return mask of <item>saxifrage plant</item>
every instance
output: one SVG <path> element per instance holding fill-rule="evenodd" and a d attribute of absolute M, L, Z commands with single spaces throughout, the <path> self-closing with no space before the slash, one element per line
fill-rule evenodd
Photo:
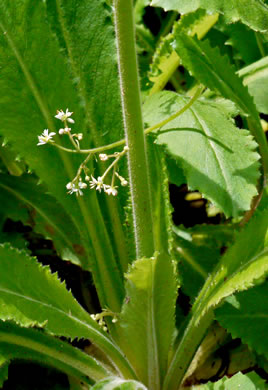
<path fill-rule="evenodd" d="M 30 225 L 37 232 L 51 239 L 59 256 L 92 273 L 102 311 L 89 313 L 77 302 L 57 275 L 23 251 L 8 237 L 1 237 L 0 254 L 0 386 L 6 381 L 9 362 L 14 359 L 29 359 L 56 368 L 69 376 L 71 388 L 177 390 L 190 384 L 192 389 L 265 389 L 265 382 L 256 373 L 240 374 L 201 385 L 191 380 L 194 374 L 226 339 L 219 328 L 215 332 L 215 320 L 250 347 L 263 368 L 267 367 L 268 345 L 266 336 L 267 286 L 265 279 L 268 269 L 267 227 L 268 223 L 267 193 L 268 151 L 265 135 L 265 116 L 268 112 L 267 90 L 268 70 L 267 49 L 268 7 L 261 0 L 153 0 L 150 5 L 167 11 L 160 14 L 161 28 L 158 36 L 153 36 L 141 17 L 149 5 L 147 0 L 63 0 L 1 0 L 0 5 L 0 84 L 1 88 L 0 109 L 2 142 L 1 156 L 3 161 L 0 179 L 1 214 Z M 197 190 L 228 219 L 226 223 L 214 227 L 203 225 L 190 229 L 172 226 L 168 187 L 169 181 L 178 185 L 186 183 L 190 189 Z M 189 314 L 183 315 L 176 301 L 179 290 L 189 296 L 192 304 Z M 68 343 L 74 339 L 88 339 L 95 346 L 89 354 Z M 140 83 L 136 51 L 139 57 Z M 222 257 L 219 250 L 228 247 Z M 163 90 L 169 81 L 171 88 Z"/>

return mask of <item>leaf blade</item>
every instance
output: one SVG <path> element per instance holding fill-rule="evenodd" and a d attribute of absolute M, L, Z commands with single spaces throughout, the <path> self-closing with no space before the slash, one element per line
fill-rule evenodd
<path fill-rule="evenodd" d="M 0 318 L 5 321 L 9 320 L 13 320 L 22 326 L 27 327 L 36 325 L 43 327 L 49 333 L 70 338 L 88 338 L 109 356 L 115 364 L 120 366 L 120 370 L 125 371 L 127 375 L 131 375 L 131 369 L 117 346 L 112 342 L 110 338 L 78 303 L 73 297 L 71 293 L 65 289 L 65 284 L 59 281 L 56 274 L 51 274 L 49 267 L 43 267 L 32 258 L 24 253 L 17 250 L 13 249 L 8 245 L 0 245 L 1 262 L 0 263 L 2 277 L 0 281 L 0 303 L 1 309 Z"/>

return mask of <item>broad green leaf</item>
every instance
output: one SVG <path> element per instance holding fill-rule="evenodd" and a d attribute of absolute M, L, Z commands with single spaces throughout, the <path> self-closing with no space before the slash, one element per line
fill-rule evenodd
<path fill-rule="evenodd" d="M 251 287 L 267 274 L 268 270 L 268 255 L 267 238 L 266 238 L 268 226 L 268 209 L 256 214 L 237 237 L 235 242 L 222 257 L 220 262 L 207 280 L 195 303 L 195 308 L 200 307 L 203 313 L 211 308 L 216 306 L 221 302 L 223 298 L 227 297 L 237 291 L 242 291 Z"/>
<path fill-rule="evenodd" d="M 85 263 L 85 256 L 81 241 L 75 225 L 55 198 L 46 193 L 46 188 L 41 185 L 37 185 L 37 179 L 28 175 L 24 175 L 19 178 L 4 175 L 0 175 L 0 186 L 1 190 L 0 197 L 0 211 L 2 205 L 4 213 L 7 206 L 5 199 L 8 199 L 8 204 L 14 208 L 15 204 L 17 209 L 28 210 L 28 215 L 27 220 L 22 221 L 26 224 L 29 224 L 38 233 L 42 234 L 45 238 L 52 239 L 56 249 L 63 260 L 68 260 L 78 265 Z"/>
<path fill-rule="evenodd" d="M 268 100 L 267 96 L 268 82 L 268 57 L 265 57 L 260 60 L 240 70 L 238 74 L 243 80 L 244 85 L 248 86 L 249 92 L 253 97 L 256 105 L 259 112 L 263 113 L 268 114 Z"/>
<path fill-rule="evenodd" d="M 160 387 L 167 368 L 168 353 L 175 327 L 175 317 L 176 283 L 174 266 L 169 256 L 163 253 L 151 258 L 144 258 L 135 261 L 126 275 L 126 297 L 118 323 L 118 343 L 133 366 L 139 380 L 150 388 L 150 382 L 158 383 Z"/>
<path fill-rule="evenodd" d="M 133 380 L 125 380 L 121 378 L 117 377 L 111 377 L 98 382 L 92 388 L 92 390 L 144 390 L 148 389 L 141 383 Z"/>
<path fill-rule="evenodd" d="M 268 344 L 266 336 L 268 323 L 268 315 L 267 302 L 266 302 L 268 294 L 268 282 L 237 294 L 226 299 L 225 304 L 216 310 L 216 319 L 232 334 L 233 338 L 239 337 L 248 345 L 259 354 L 268 356 Z"/>
<path fill-rule="evenodd" d="M 206 384 L 202 385 L 192 386 L 192 390 L 224 390 L 222 389 L 229 390 L 239 389 L 248 390 L 264 390 L 267 388 L 264 380 L 258 376 L 255 372 L 251 372 L 245 375 L 240 372 L 230 378 L 226 377 L 221 379 L 214 383 L 210 382 Z"/>
<path fill-rule="evenodd" d="M 242 80 L 236 75 L 233 67 L 226 56 L 221 56 L 220 52 L 218 48 L 212 48 L 207 41 L 199 41 L 196 37 L 191 37 L 185 34 L 179 28 L 174 32 L 175 38 L 173 45 L 175 49 L 181 58 L 183 65 L 197 78 L 199 82 L 207 86 L 212 90 L 220 93 L 224 97 L 235 102 L 240 109 L 242 113 L 248 116 L 248 124 L 251 132 L 258 142 L 263 162 L 265 174 L 267 174 L 268 168 L 268 149 L 266 139 L 260 123 L 259 116 L 252 98 L 249 94 L 247 88 L 242 84 Z"/>
<path fill-rule="evenodd" d="M 268 27 L 268 7 L 264 4 L 262 0 L 238 0 L 240 1 L 232 0 L 152 0 L 151 5 L 161 7 L 165 9 L 165 11 L 172 10 L 178 11 L 179 13 L 183 14 L 195 11 L 199 8 L 206 9 L 208 13 L 213 13 L 218 12 L 223 14 L 226 23 L 233 23 L 239 20 L 253 29 L 257 31 L 267 31 Z"/>
<path fill-rule="evenodd" d="M 110 338 L 78 303 L 66 288 L 65 283 L 60 281 L 56 274 L 51 274 L 49 267 L 43 267 L 33 258 L 6 245 L 0 245 L 0 271 L 1 276 L 0 283 L 0 319 L 5 320 L 12 320 L 24 327 L 35 326 L 44 327 L 46 331 L 52 334 L 60 336 L 64 336 L 72 339 L 77 338 L 88 338 L 109 356 L 120 369 L 129 371 L 128 364 L 117 347 L 113 344 Z"/>
<path fill-rule="evenodd" d="M 95 359 L 78 349 L 65 342 L 44 333 L 40 330 L 22 328 L 11 322 L 4 322 L 0 321 L 0 353 L 10 360 L 15 359 L 25 359 L 38 362 L 42 364 L 54 367 L 70 375 L 72 375 L 87 383 L 99 380 L 111 374 Z"/>
<path fill-rule="evenodd" d="M 10 361 L 9 360 L 5 355 L 1 353 L 1 347 L 0 350 L 0 387 L 1 389 L 4 383 L 8 378 L 8 369 Z"/>
<path fill-rule="evenodd" d="M 205 100 L 200 100 L 196 102 L 184 113 L 161 128 L 157 133 L 156 143 L 164 146 L 165 150 L 172 158 L 176 159 L 182 168 L 190 188 L 194 190 L 198 189 L 204 196 L 218 206 L 228 216 L 237 216 L 245 210 L 249 209 L 253 196 L 257 194 L 256 186 L 259 175 L 258 168 L 258 154 L 254 150 L 257 146 L 247 131 L 237 129 L 232 122 L 222 114 L 218 107 Z M 165 91 L 148 98 L 144 105 L 144 119 L 151 126 L 167 118 L 183 107 L 190 100 L 172 92 Z"/>
<path fill-rule="evenodd" d="M 117 137 L 122 130 L 120 123 L 120 103 L 116 98 L 117 91 L 113 89 L 117 79 L 116 63 L 112 23 L 105 10 L 105 3 L 96 0 L 90 2 L 66 0 L 63 10 L 59 2 L 49 1 L 47 3 L 51 15 L 56 18 L 57 34 L 61 39 L 59 45 L 47 22 L 46 9 L 46 2 L 29 0 L 15 0 L 11 2 L 0 1 L 0 28 L 3 33 L 0 39 L 0 65 L 2 70 L 0 84 L 2 92 L 0 100 L 0 112 L 2 119 L 1 132 L 11 143 L 14 149 L 19 152 L 28 164 L 47 185 L 50 192 L 70 215 L 81 238 L 87 261 L 83 268 L 92 271 L 101 304 L 115 310 L 119 310 L 123 297 L 123 278 L 119 273 L 95 191 L 88 190 L 86 196 L 76 197 L 66 193 L 66 184 L 73 179 L 78 168 L 84 157 L 63 152 L 50 145 L 37 146 L 37 137 L 46 128 L 56 132 L 61 125 L 54 117 L 56 110 L 69 108 L 74 114 L 75 123 L 72 130 L 85 134 L 81 144 L 82 148 L 93 145 L 93 133 L 97 132 L 104 143 Z M 57 136 L 54 138 L 64 146 L 70 147 L 70 143 L 62 137 Z M 101 137 L 110 129 L 106 139 Z M 104 284 L 109 291 L 108 295 L 105 289 Z M 66 26 L 72 30 L 71 35 Z"/>

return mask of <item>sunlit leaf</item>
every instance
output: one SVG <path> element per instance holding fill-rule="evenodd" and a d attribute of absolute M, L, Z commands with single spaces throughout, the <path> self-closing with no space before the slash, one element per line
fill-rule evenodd
<path fill-rule="evenodd" d="M 192 12 L 198 9 L 199 7 L 205 9 L 210 13 L 218 12 L 222 14 L 226 23 L 233 23 L 239 20 L 253 29 L 259 31 L 267 31 L 268 21 L 268 8 L 262 0 L 238 0 L 240 1 L 232 0 L 152 0 L 151 5 L 164 8 L 166 11 L 171 10 L 175 10 L 182 14 Z"/>
<path fill-rule="evenodd" d="M 211 104 L 205 100 L 200 100 L 192 105 L 187 111 L 161 128 L 157 133 L 156 143 L 164 146 L 167 153 L 178 162 L 182 168 L 189 187 L 194 190 L 198 189 L 203 195 L 214 203 L 228 216 L 236 216 L 250 208 L 252 197 L 257 194 L 256 186 L 259 175 L 258 168 L 258 154 L 254 150 L 257 146 L 247 131 L 238 129 L 222 112 L 217 105 Z M 189 100 L 172 92 L 164 91 L 147 99 L 144 106 L 144 114 L 146 122 L 151 126 L 162 121 L 181 109 Z"/>

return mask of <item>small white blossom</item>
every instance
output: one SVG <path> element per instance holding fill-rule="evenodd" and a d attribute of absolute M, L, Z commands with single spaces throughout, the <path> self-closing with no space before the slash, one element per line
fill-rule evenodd
<path fill-rule="evenodd" d="M 87 174 L 85 177 L 85 181 L 90 181 L 90 178 Z"/>
<path fill-rule="evenodd" d="M 107 187 L 103 190 L 109 195 L 113 194 L 111 195 L 115 196 L 119 193 L 118 192 L 116 188 L 118 187 L 109 186 L 105 186 Z"/>
<path fill-rule="evenodd" d="M 71 130 L 71 128 L 65 127 L 67 128 L 63 128 L 59 129 L 59 134 L 61 135 L 69 133 Z"/>
<path fill-rule="evenodd" d="M 121 185 L 123 186 L 127 186 L 128 185 L 128 181 L 124 179 L 122 180 L 121 181 Z"/>
<path fill-rule="evenodd" d="M 66 185 L 66 188 L 69 190 L 68 193 L 71 194 L 75 193 L 77 197 L 78 195 L 83 196 L 83 191 L 81 190 L 87 187 L 86 183 L 84 183 L 80 181 L 78 184 L 72 183 L 71 182 Z"/>
<path fill-rule="evenodd" d="M 103 183 L 103 181 L 102 177 L 98 177 L 98 179 L 96 179 L 92 176 L 91 175 L 92 180 L 90 182 L 90 188 L 92 189 L 96 187 L 96 191 L 97 189 L 100 193 L 102 188 L 103 190 L 104 188 L 104 192 L 107 186 Z"/>
<path fill-rule="evenodd" d="M 108 158 L 107 154 L 99 154 L 99 157 L 101 161 L 105 161 L 109 159 Z"/>
<path fill-rule="evenodd" d="M 91 314 L 90 316 L 95 322 L 96 320 L 96 315 L 95 314 Z"/>
<path fill-rule="evenodd" d="M 85 183 L 80 180 L 78 184 L 78 185 L 80 189 L 84 189 L 87 188 L 87 184 Z"/>
<path fill-rule="evenodd" d="M 112 321 L 112 323 L 115 323 L 119 320 L 117 318 L 113 318 Z"/>
<path fill-rule="evenodd" d="M 49 133 L 49 130 L 47 129 L 45 129 L 40 137 L 39 135 L 38 137 L 39 143 L 36 145 L 43 145 L 49 142 L 55 142 L 52 139 L 52 137 L 57 133 L 53 132 Z"/>
<path fill-rule="evenodd" d="M 83 134 L 82 133 L 79 133 L 78 132 L 77 137 L 80 142 L 83 138 Z"/>
<path fill-rule="evenodd" d="M 63 122 L 68 121 L 70 123 L 75 123 L 73 119 L 69 117 L 73 114 L 73 112 L 69 112 L 67 107 L 67 109 L 65 113 L 63 110 L 57 110 L 57 115 L 55 115 L 55 119 L 56 118 L 62 121 Z"/>

